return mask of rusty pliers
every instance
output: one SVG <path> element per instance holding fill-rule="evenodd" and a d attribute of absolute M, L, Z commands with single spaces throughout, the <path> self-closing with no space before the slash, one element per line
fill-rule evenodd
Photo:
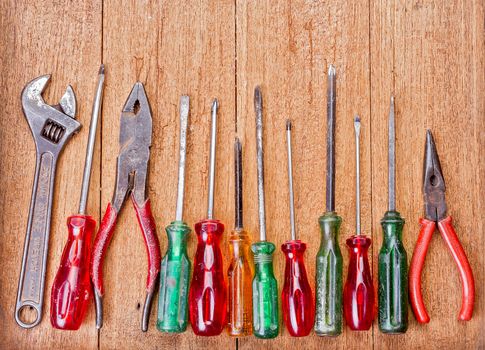
<path fill-rule="evenodd" d="M 95 239 L 90 272 L 94 290 L 96 314 L 96 327 L 101 329 L 103 321 L 103 311 L 102 304 L 103 292 L 102 267 L 105 253 L 113 234 L 118 214 L 128 196 L 130 195 L 145 242 L 148 258 L 148 274 L 146 286 L 146 295 L 141 324 L 142 331 L 146 331 L 148 327 L 148 321 L 157 279 L 159 275 L 161 259 L 160 248 L 153 216 L 151 212 L 150 202 L 146 192 L 147 170 L 150 153 L 152 126 L 152 118 L 149 103 L 142 83 L 136 82 L 122 110 L 120 128 L 120 150 L 117 159 L 117 169 L 115 189 L 112 200 L 108 205 Z"/>
<path fill-rule="evenodd" d="M 425 206 L 425 218 L 420 219 L 421 228 L 411 262 L 409 273 L 409 289 L 411 305 L 418 322 L 423 323 L 428 323 L 430 319 L 423 302 L 421 291 L 421 274 L 429 245 L 433 234 L 437 226 L 441 235 L 445 241 L 458 267 L 462 285 L 462 304 L 458 320 L 466 321 L 471 319 L 474 305 L 474 281 L 471 267 L 465 253 L 452 224 L 452 218 L 447 213 L 447 207 L 445 199 L 445 183 L 434 141 L 430 130 L 428 130 L 426 140 L 423 175 L 423 190 Z"/>

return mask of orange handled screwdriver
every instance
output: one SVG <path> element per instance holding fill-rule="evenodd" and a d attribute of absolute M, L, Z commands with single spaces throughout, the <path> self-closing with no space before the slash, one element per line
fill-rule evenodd
<path fill-rule="evenodd" d="M 67 219 L 68 233 L 68 239 L 63 251 L 60 264 L 51 290 L 51 323 L 53 327 L 66 330 L 77 330 L 82 324 L 91 294 L 89 268 L 92 236 L 96 226 L 96 222 L 92 217 L 85 214 L 87 202 L 98 120 L 100 115 L 105 76 L 103 64 L 99 70 L 97 88 L 92 113 L 86 155 L 81 194 L 78 214 L 71 216 Z"/>
<path fill-rule="evenodd" d="M 253 266 L 252 254 L 250 254 L 250 240 L 248 234 L 243 228 L 243 215 L 242 164 L 242 147 L 238 138 L 236 138 L 234 147 L 235 157 L 235 228 L 229 239 L 231 255 L 231 259 L 228 271 L 228 331 L 231 336 L 244 336 L 252 334 L 252 295 L 251 286 L 254 273 Z"/>

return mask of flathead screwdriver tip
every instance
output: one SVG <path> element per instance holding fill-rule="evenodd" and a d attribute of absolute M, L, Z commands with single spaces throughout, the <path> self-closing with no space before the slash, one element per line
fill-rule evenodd
<path fill-rule="evenodd" d="M 257 109 L 261 109 L 262 107 L 262 98 L 261 89 L 259 85 L 258 84 L 255 88 L 254 93 L 254 100 L 255 108 Z"/>
<path fill-rule="evenodd" d="M 292 128 L 292 124 L 290 119 L 287 119 L 286 124 L 286 128 L 287 130 L 291 130 Z"/>
<path fill-rule="evenodd" d="M 328 75 L 330 76 L 334 76 L 336 75 L 336 71 L 334 66 L 331 63 L 329 66 Z"/>
<path fill-rule="evenodd" d="M 105 68 L 104 64 L 101 64 L 99 70 L 98 74 L 100 75 L 104 75 L 105 73 Z"/>

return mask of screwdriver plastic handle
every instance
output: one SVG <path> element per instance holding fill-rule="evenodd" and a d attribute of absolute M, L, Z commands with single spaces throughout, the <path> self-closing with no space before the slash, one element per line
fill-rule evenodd
<path fill-rule="evenodd" d="M 173 221 L 166 229 L 168 240 L 168 247 L 166 255 L 163 258 L 161 263 L 160 282 L 157 329 L 164 332 L 173 332 L 177 333 L 186 331 L 187 325 L 188 311 L 187 306 L 189 282 L 191 265 L 187 255 L 187 238 L 191 231 L 190 227 L 182 221 Z"/>
<path fill-rule="evenodd" d="M 308 280 L 303 255 L 307 245 L 299 240 L 292 240 L 283 244 L 281 248 L 286 257 L 285 276 L 284 284 L 282 292 L 282 303 L 283 317 L 288 331 L 291 336 L 298 337 L 306 336 L 311 332 L 314 322 L 314 307 L 312 291 Z"/>
<path fill-rule="evenodd" d="M 348 274 L 344 289 L 343 300 L 344 317 L 350 329 L 355 330 L 368 330 L 372 325 L 375 314 L 375 293 L 368 258 L 368 249 L 371 244 L 371 239 L 363 235 L 355 235 L 347 239 L 346 243 L 349 249 L 350 257 Z"/>
<path fill-rule="evenodd" d="M 274 338 L 278 335 L 279 331 L 278 289 L 276 280 L 274 276 L 273 267 L 273 254 L 275 250 L 275 245 L 269 242 L 261 241 L 252 244 L 251 248 L 254 254 L 255 270 L 254 278 L 252 283 L 253 303 L 253 332 L 256 337 L 265 339 Z"/>
<path fill-rule="evenodd" d="M 459 320 L 466 321 L 471 319 L 474 305 L 474 295 L 475 291 L 473 274 L 464 250 L 459 241 L 455 231 L 451 223 L 453 219 L 449 216 L 439 222 L 438 226 L 440 233 L 448 246 L 458 267 L 462 284 L 462 303 L 459 316 Z M 417 321 L 421 323 L 428 323 L 430 319 L 423 302 L 421 291 L 421 274 L 429 245 L 436 226 L 435 222 L 422 218 L 420 221 L 421 228 L 411 262 L 409 273 L 409 289 L 411 305 Z"/>
<path fill-rule="evenodd" d="M 381 332 L 386 333 L 405 333 L 408 327 L 408 297 L 407 288 L 408 284 L 407 279 L 407 255 L 402 242 L 402 230 L 405 222 L 397 211 L 387 211 L 381 221 L 383 232 L 383 243 L 379 253 L 378 266 L 378 321 Z"/>
<path fill-rule="evenodd" d="M 319 222 L 322 236 L 319 250 L 316 259 L 316 305 L 315 324 L 314 329 L 316 334 L 320 336 L 336 336 L 342 333 L 342 283 L 343 269 L 342 256 L 338 241 L 338 234 L 342 219 L 334 212 L 327 212 L 319 218 Z"/>
<path fill-rule="evenodd" d="M 229 239 L 230 247 L 231 260 L 228 271 L 228 289 L 229 301 L 228 308 L 229 312 L 228 327 L 228 333 L 232 336 L 244 336 L 252 334 L 252 301 L 251 284 L 254 274 L 252 257 L 249 250 L 250 244 L 248 234 L 242 229 L 235 229 Z"/>
<path fill-rule="evenodd" d="M 195 224 L 195 230 L 198 237 L 198 243 L 194 263 L 194 270 L 189 293 L 189 308 L 190 320 L 193 330 L 196 335 L 207 336 L 212 336 L 219 335 L 222 331 L 226 324 L 227 305 L 227 296 L 226 285 L 224 279 L 223 260 L 220 245 L 221 237 L 224 231 L 224 226 L 219 220 L 204 220 Z"/>
<path fill-rule="evenodd" d="M 91 246 L 92 236 L 96 226 L 96 222 L 91 216 L 83 215 L 75 215 L 69 217 L 67 221 L 68 231 L 68 239 L 63 251 L 59 268 L 53 283 L 51 294 L 51 323 L 54 328 L 68 330 L 77 330 L 81 325 L 85 316 L 91 294 L 91 289 L 89 273 L 89 265 L 91 254 Z"/>

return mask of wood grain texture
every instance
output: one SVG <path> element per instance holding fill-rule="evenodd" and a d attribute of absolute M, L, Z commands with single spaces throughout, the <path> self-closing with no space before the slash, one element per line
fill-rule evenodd
<path fill-rule="evenodd" d="M 55 5 L 48 1 L 31 2 L 1 1 L 0 42 L 3 51 L 0 56 L 1 82 L 1 97 L 3 105 L 0 122 L 0 134 L 1 160 L 0 173 L 3 181 L 0 199 L 1 230 L 0 259 L 2 266 L 0 285 L 0 317 L 2 324 L 0 335 L 0 348 L 5 349 L 23 348 L 42 349 L 49 347 L 60 347 L 67 342 L 78 348 L 94 348 L 97 344 L 97 333 L 94 327 L 92 311 L 88 312 L 86 325 L 77 332 L 62 332 L 51 328 L 49 317 L 51 287 L 67 237 L 66 220 L 68 216 L 77 213 L 86 143 L 96 76 L 101 57 L 99 48 L 101 44 L 101 3 L 87 0 L 74 3 L 59 0 Z M 22 330 L 14 320 L 14 311 L 35 166 L 35 147 L 31 133 L 22 112 L 20 94 L 25 84 L 37 76 L 52 73 L 51 81 L 44 96 L 48 103 L 57 104 L 68 84 L 72 85 L 77 98 L 78 106 L 77 118 L 83 125 L 82 132 L 69 141 L 59 159 L 54 195 L 49 251 L 45 284 L 43 319 L 40 325 L 29 331 Z M 96 147 L 88 210 L 97 219 L 99 203 L 99 147 Z"/>
<path fill-rule="evenodd" d="M 1 245 L 0 291 L 0 349 L 46 348 L 117 349 L 281 349 L 292 348 L 379 349 L 396 348 L 485 349 L 485 257 L 484 218 L 485 178 L 485 117 L 484 4 L 480 1 L 339 1 L 281 0 L 165 1 L 95 0 L 39 2 L 0 2 L 1 91 L 4 109 L 0 119 L 0 175 L 6 188 L 0 192 Z M 105 263 L 105 323 L 100 333 L 94 328 L 94 306 L 78 332 L 53 331 L 49 323 L 50 289 L 67 234 L 65 219 L 77 210 L 86 142 L 98 63 L 106 63 L 107 75 L 103 113 L 94 165 L 88 210 L 98 221 L 111 198 L 115 183 L 120 111 L 135 81 L 144 82 L 154 117 L 148 188 L 163 253 L 168 245 L 164 228 L 174 219 L 177 178 L 180 94 L 190 95 L 186 190 L 184 218 L 190 226 L 206 216 L 211 101 L 216 96 L 220 102 L 218 134 L 215 216 L 227 225 L 222 254 L 228 256 L 227 234 L 234 225 L 233 139 L 238 134 L 243 144 L 245 226 L 254 241 L 258 239 L 255 133 L 254 88 L 259 83 L 263 91 L 267 239 L 276 245 L 275 272 L 281 293 L 285 263 L 280 245 L 290 238 L 286 158 L 285 119 L 293 119 L 293 156 L 297 235 L 309 245 L 305 256 L 311 285 L 314 286 L 315 258 L 320 238 L 317 219 L 324 212 L 325 196 L 326 75 L 329 63 L 337 68 L 336 209 L 344 219 L 339 238 L 346 273 L 349 258 L 344 240 L 355 231 L 355 167 L 353 117 L 357 112 L 362 118 L 361 157 L 362 225 L 364 234 L 372 235 L 371 261 L 376 281 L 378 251 L 382 241 L 381 218 L 387 207 L 387 118 L 390 93 L 396 96 L 398 208 L 405 219 L 404 242 L 410 260 L 418 232 L 417 222 L 423 211 L 421 188 L 425 128 L 433 130 L 447 185 L 447 199 L 457 232 L 472 266 L 476 283 L 476 302 L 473 320 L 463 323 L 456 321 L 462 293 L 457 270 L 438 233 L 433 239 L 423 274 L 424 299 L 432 320 L 428 325 L 418 325 L 410 309 L 410 329 L 405 335 L 391 336 L 380 334 L 376 321 L 371 332 L 344 331 L 339 338 L 291 338 L 282 324 L 280 337 L 265 342 L 251 337 L 235 340 L 225 334 L 211 338 L 195 337 L 190 329 L 179 335 L 162 334 L 155 329 L 157 305 L 155 300 L 147 334 L 139 330 L 144 299 L 147 261 L 144 244 L 130 201 L 122 211 Z M 13 314 L 34 169 L 34 144 L 22 114 L 19 96 L 24 84 L 36 76 L 50 72 L 54 74 L 45 98 L 53 104 L 71 82 L 77 95 L 82 132 L 69 142 L 59 162 L 54 203 L 43 321 L 39 327 L 25 332 L 16 325 Z M 189 257 L 193 259 L 197 240 L 193 232 L 189 240 Z M 14 125 L 9 118 L 20 118 Z"/>

